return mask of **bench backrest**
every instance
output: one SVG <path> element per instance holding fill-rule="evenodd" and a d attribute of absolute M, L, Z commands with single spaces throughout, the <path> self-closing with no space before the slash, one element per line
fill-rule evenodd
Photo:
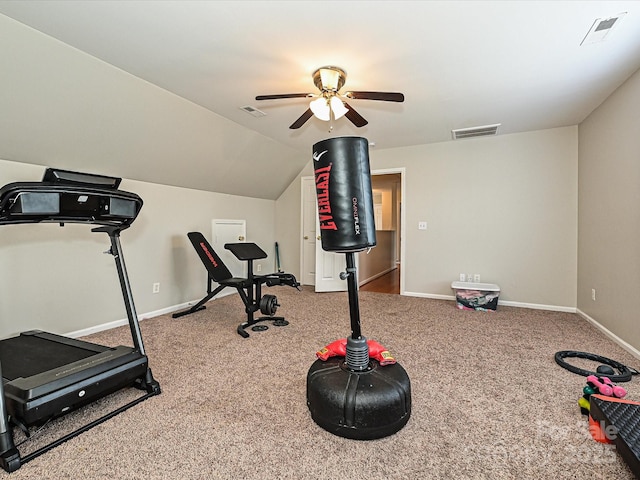
<path fill-rule="evenodd" d="M 217 283 L 232 278 L 233 276 L 229 270 L 216 253 L 201 232 L 189 232 L 188 237 L 199 256 L 202 262 L 206 268 L 210 277 Z"/>

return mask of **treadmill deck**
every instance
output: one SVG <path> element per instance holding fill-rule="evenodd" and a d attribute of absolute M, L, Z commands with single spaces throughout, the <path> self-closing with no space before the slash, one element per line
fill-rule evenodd
<path fill-rule="evenodd" d="M 26 425 L 38 424 L 79 407 L 124 387 L 134 385 L 136 379 L 143 377 L 147 369 L 147 357 L 131 347 L 120 346 L 112 348 L 40 331 L 28 331 L 14 337 L 0 341 L 0 354 L 7 412 Z"/>

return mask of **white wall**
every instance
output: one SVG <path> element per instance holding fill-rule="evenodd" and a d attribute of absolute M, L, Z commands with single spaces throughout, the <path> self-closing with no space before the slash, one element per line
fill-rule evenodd
<path fill-rule="evenodd" d="M 0 228 L 0 337 L 4 338 L 25 330 L 37 329 L 64 334 L 127 319 L 113 257 L 102 253 L 111 246 L 106 234 L 90 232 L 90 226 L 69 224 L 62 228 L 54 224 L 36 225 L 7 225 Z M 124 179 L 119 188 L 139 194 L 145 203 L 133 226 L 121 233 L 121 241 L 135 301 L 139 316 L 202 298 L 206 293 L 206 272 L 186 236 L 187 231 L 200 230 L 210 239 L 212 218 L 234 218 L 247 220 L 247 240 L 256 242 L 270 255 L 266 262 L 273 261 L 275 201 L 271 201 L 146 183 Z M 0 160 L 0 186 L 15 181 L 41 181 L 44 167 Z M 160 294 L 152 294 L 153 282 L 161 282 Z M 271 271 L 273 264 L 268 262 L 264 269 Z"/>
<path fill-rule="evenodd" d="M 394 149 L 370 151 L 371 170 L 404 167 L 406 171 L 406 189 L 403 193 L 403 206 L 406 210 L 406 237 L 403 241 L 406 250 L 405 289 L 407 294 L 423 296 L 452 296 L 450 285 L 462 273 L 480 273 L 482 281 L 499 284 L 502 289 L 501 300 L 521 305 L 573 311 L 576 306 L 577 242 L 577 126 Z M 300 181 L 298 177 L 276 203 L 277 233 L 279 238 L 295 238 L 286 255 L 287 262 L 298 269 L 300 228 Z M 417 229 L 418 221 L 428 221 L 428 229 L 422 232 Z M 300 175 L 313 175 L 310 162 Z"/>
<path fill-rule="evenodd" d="M 579 215 L 578 282 L 577 300 L 579 310 L 634 347 L 640 350 L 640 331 L 638 327 L 638 293 L 640 289 L 640 186 L 640 118 L 637 111 L 640 101 L 640 70 L 623 84 L 579 125 Z M 596 289 L 596 301 L 592 300 L 591 289 Z"/>
<path fill-rule="evenodd" d="M 0 14 L 0 67 L 0 159 L 81 171 L 89 168 L 93 172 L 149 182 L 259 198 L 275 199 L 303 166 L 305 161 L 296 151 L 174 94 Z M 264 181 L 264 171 L 277 172 L 268 182 Z"/>
<path fill-rule="evenodd" d="M 403 197 L 406 210 L 406 290 L 409 294 L 429 296 L 451 296 L 450 283 L 460 272 L 481 273 L 483 281 L 498 283 L 503 288 L 502 301 L 570 310 L 575 307 L 577 274 L 577 126 L 542 131 L 371 152 L 371 169 L 406 168 L 406 190 Z M 122 243 L 138 312 L 142 315 L 201 298 L 206 290 L 206 273 L 186 237 L 187 231 L 201 230 L 209 237 L 212 218 L 246 218 L 248 240 L 261 244 L 273 260 L 273 241 L 280 242 L 282 269 L 296 274 L 299 270 L 300 208 L 300 181 L 298 177 L 276 202 L 144 183 L 125 179 L 120 188 L 138 193 L 145 202 L 141 214 L 129 230 L 122 233 Z M 0 267 L 4 273 L 0 278 L 0 335 L 6 336 L 35 327 L 62 334 L 125 319 L 113 258 L 101 253 L 109 247 L 106 235 L 90 233 L 85 225 L 68 225 L 63 228 L 47 225 L 3 226 L 0 232 Z M 40 180 L 44 167 L 0 160 L 0 183 Z M 428 231 L 417 231 L 417 221 L 428 221 Z M 161 282 L 161 294 L 150 293 L 153 282 Z M 300 175 L 311 175 L 311 163 Z"/>
<path fill-rule="evenodd" d="M 276 201 L 275 206 L 275 225 L 276 239 L 279 244 L 281 266 L 284 271 L 292 273 L 298 277 L 300 269 L 301 219 L 301 176 L 308 176 L 312 174 L 310 163 L 292 182 Z"/>
<path fill-rule="evenodd" d="M 201 107 L 0 14 L 0 63 L 3 69 L 0 82 L 0 185 L 16 181 L 40 181 L 45 166 L 125 177 L 121 187 L 139 193 L 145 202 L 139 218 L 121 237 L 138 313 L 155 312 L 205 296 L 207 276 L 185 234 L 190 230 L 201 230 L 209 237 L 212 218 L 238 218 L 247 220 L 247 237 L 273 255 L 275 203 L 274 199 L 303 165 L 298 153 Z M 35 328 L 65 334 L 126 318 L 112 256 L 101 254 L 110 247 L 107 235 L 90 233 L 87 225 L 68 225 L 62 229 L 52 225 L 2 226 L 0 233 L 0 337 Z M 279 174 L 265 183 L 263 171 L 255 168 L 256 163 Z M 160 281 L 160 294 L 151 294 L 151 285 Z M 202 190 L 179 188 L 184 180 Z"/>

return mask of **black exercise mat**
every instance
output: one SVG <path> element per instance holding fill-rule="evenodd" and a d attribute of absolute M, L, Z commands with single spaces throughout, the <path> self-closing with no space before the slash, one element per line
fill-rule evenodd
<path fill-rule="evenodd" d="M 633 472 L 636 478 L 640 478 L 640 403 L 633 402 L 596 395 L 590 395 L 590 414 L 593 419 L 604 423 L 618 451 Z"/>

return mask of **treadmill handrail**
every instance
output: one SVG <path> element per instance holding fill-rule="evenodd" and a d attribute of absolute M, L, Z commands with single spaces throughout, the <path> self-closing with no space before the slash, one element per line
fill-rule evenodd
<path fill-rule="evenodd" d="M 46 182 L 12 182 L 0 188 L 0 225 L 9 224 L 39 223 L 43 222 L 54 223 L 85 223 L 109 226 L 121 226 L 124 230 L 135 220 L 143 205 L 142 199 L 135 193 L 110 188 L 79 185 L 53 184 Z M 14 208 L 26 194 L 37 194 L 41 195 L 52 194 L 58 195 L 59 200 L 68 196 L 86 197 L 85 203 L 89 199 L 96 199 L 108 205 L 107 201 L 116 200 L 133 203 L 134 211 L 129 215 L 112 215 L 107 209 L 98 211 L 94 208 L 79 208 L 72 211 L 64 211 L 62 205 L 58 205 L 58 212 L 15 212 Z M 77 205 L 84 205 L 79 201 Z"/>

